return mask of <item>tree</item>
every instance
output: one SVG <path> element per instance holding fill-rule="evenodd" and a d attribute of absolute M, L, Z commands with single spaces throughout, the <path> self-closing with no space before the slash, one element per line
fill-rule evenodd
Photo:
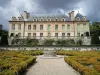
<path fill-rule="evenodd" d="M 4 34 L 1 38 L 0 45 L 5 46 L 3 45 L 8 45 L 8 37 L 5 35 Z"/>
<path fill-rule="evenodd" d="M 100 42 L 99 38 L 98 33 L 94 33 L 91 38 L 91 44 L 100 44 Z"/>
<path fill-rule="evenodd" d="M 2 36 L 2 25 L 0 23 L 0 36 Z"/>
<path fill-rule="evenodd" d="M 91 26 L 90 24 L 90 34 L 92 35 L 96 33 L 100 36 L 100 22 L 93 22 Z"/>
<path fill-rule="evenodd" d="M 3 29 L 3 25 L 0 24 L 0 34 L 1 38 L 0 45 L 4 46 L 2 45 L 8 45 L 8 31 L 4 30 Z"/>

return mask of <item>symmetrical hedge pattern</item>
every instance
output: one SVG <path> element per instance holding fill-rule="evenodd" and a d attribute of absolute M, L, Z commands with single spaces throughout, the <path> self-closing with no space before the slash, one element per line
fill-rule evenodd
<path fill-rule="evenodd" d="M 68 55 L 64 57 L 65 62 L 69 64 L 71 66 L 82 75 L 100 75 L 100 52 L 98 51 L 58 51 L 57 54 L 62 55 Z"/>
<path fill-rule="evenodd" d="M 44 53 L 41 51 L 0 51 L 0 75 L 21 75 L 28 67 L 34 63 L 35 63 L 36 57 L 32 55 L 39 55 Z"/>

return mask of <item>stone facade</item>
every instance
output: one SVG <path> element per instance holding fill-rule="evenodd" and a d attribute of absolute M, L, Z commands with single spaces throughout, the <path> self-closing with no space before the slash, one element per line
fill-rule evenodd
<path fill-rule="evenodd" d="M 38 39 L 42 39 L 47 38 L 45 39 L 51 38 L 49 39 L 54 38 L 52 39 L 59 38 L 66 38 L 71 37 L 76 38 L 74 37 L 84 36 L 86 32 L 90 33 L 89 26 L 89 20 L 87 20 L 85 16 L 82 15 L 78 12 L 76 16 L 73 16 L 76 14 L 74 14 L 75 12 L 74 11 L 70 12 L 68 16 L 64 14 L 54 15 L 35 15 L 31 16 L 29 15 L 31 14 L 26 11 L 25 10 L 23 15 L 20 15 L 20 17 L 12 17 L 12 20 L 9 21 L 9 37 L 12 33 L 15 37 L 17 35 L 23 38 L 24 35 L 24 38 L 29 37 L 33 39 L 33 38 Z"/>

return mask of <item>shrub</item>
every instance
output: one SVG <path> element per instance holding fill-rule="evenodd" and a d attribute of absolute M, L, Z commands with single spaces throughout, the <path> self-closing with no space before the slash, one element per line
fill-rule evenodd
<path fill-rule="evenodd" d="M 5 51 L 3 52 L 4 51 L 0 52 L 0 72 L 1 70 L 0 75 L 14 75 L 18 74 L 19 75 L 20 74 L 28 68 L 31 64 L 35 63 L 36 59 L 37 58 L 29 54 L 26 55 L 25 52 L 13 51 Z"/>
<path fill-rule="evenodd" d="M 100 42 L 99 37 L 97 33 L 94 33 L 91 38 L 91 44 L 100 44 Z"/>
<path fill-rule="evenodd" d="M 53 45 L 54 42 L 56 42 L 52 39 L 45 39 L 43 44 L 46 45 Z"/>
<path fill-rule="evenodd" d="M 8 45 L 8 39 L 6 35 L 3 35 L 1 38 L 0 45 L 5 46 L 3 45 Z"/>

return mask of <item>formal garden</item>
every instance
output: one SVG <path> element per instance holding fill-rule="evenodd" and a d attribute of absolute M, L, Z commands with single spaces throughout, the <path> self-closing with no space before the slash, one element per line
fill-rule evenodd
<path fill-rule="evenodd" d="M 43 55 L 43 51 L 41 50 L 31 50 L 27 51 L 29 50 L 13 51 L 7 51 L 9 50 L 3 51 L 1 49 L 0 54 L 0 75 L 22 75 L 28 68 L 36 63 L 36 56 L 39 55 Z M 64 59 L 66 63 L 70 65 L 74 69 L 82 75 L 100 75 L 100 51 L 77 51 L 71 50 L 73 51 L 58 50 L 60 51 L 56 51 L 57 56 L 58 55 L 60 55 L 64 56 Z"/>
<path fill-rule="evenodd" d="M 34 56 L 43 54 L 43 52 L 38 50 L 36 51 L 0 51 L 0 75 L 22 75 L 23 72 L 25 72 L 25 70 L 33 64 L 35 63 L 36 59 L 36 57 Z"/>
<path fill-rule="evenodd" d="M 66 63 L 67 63 L 82 75 L 100 75 L 100 51 L 57 51 L 57 54 L 60 55 L 65 55 L 64 59 Z"/>

